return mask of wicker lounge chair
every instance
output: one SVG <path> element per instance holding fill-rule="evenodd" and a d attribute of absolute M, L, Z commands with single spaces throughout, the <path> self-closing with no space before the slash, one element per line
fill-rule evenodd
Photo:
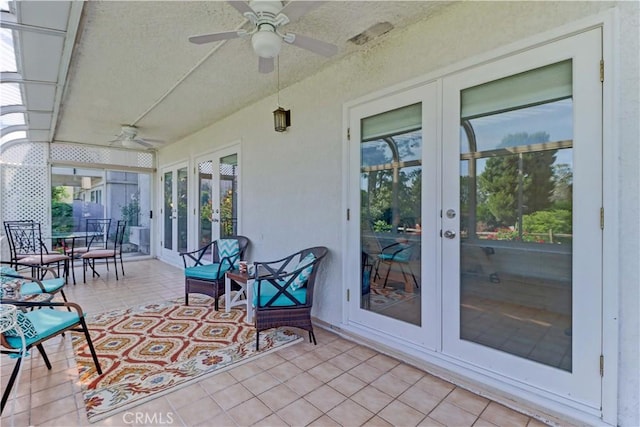
<path fill-rule="evenodd" d="M 214 241 L 194 251 L 181 253 L 185 270 L 185 305 L 189 304 L 188 293 L 198 293 L 208 295 L 215 299 L 215 310 L 219 310 L 219 297 L 225 294 L 224 278 L 226 271 L 237 269 L 240 261 L 243 257 L 249 244 L 249 238 L 242 236 L 231 236 L 226 238 Z"/>
<path fill-rule="evenodd" d="M 312 247 L 295 253 L 279 260 L 267 262 L 254 262 L 254 270 L 260 274 L 253 284 L 253 304 L 255 311 L 256 341 L 256 349 L 259 349 L 259 335 L 260 331 L 282 326 L 289 326 L 308 330 L 310 342 L 317 344 L 313 330 L 311 316 L 314 288 L 320 263 L 329 251 L 324 247 Z"/>

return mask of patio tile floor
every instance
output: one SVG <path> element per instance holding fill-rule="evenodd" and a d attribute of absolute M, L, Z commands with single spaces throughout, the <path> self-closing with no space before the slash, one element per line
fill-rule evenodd
<path fill-rule="evenodd" d="M 93 424 L 87 421 L 81 390 L 77 382 L 77 371 L 69 337 L 58 337 L 47 342 L 45 346 L 54 368 L 50 371 L 46 369 L 39 353 L 35 350 L 25 362 L 15 408 L 14 426 L 112 426 L 135 425 L 192 426 L 243 426 L 248 425 L 281 426 L 361 426 L 516 426 L 537 427 L 543 425 L 540 421 L 448 383 L 400 361 L 345 339 L 331 332 L 316 327 L 317 347 L 306 341 L 283 349 L 234 369 L 203 379 L 194 384 Z M 130 262 L 125 264 L 125 277 L 116 282 L 112 265 L 109 273 L 100 265 L 101 278 L 87 278 L 87 284 L 67 285 L 65 291 L 69 301 L 78 302 L 88 314 L 182 296 L 184 291 L 182 270 L 156 260 Z M 1 359 L 1 382 L 4 390 L 14 361 L 3 355 Z M 11 399 L 0 421 L 3 426 L 11 425 Z"/>

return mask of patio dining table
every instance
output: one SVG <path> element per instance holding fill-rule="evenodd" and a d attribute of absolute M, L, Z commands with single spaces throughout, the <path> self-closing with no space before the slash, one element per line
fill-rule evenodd
<path fill-rule="evenodd" d="M 50 246 L 53 248 L 59 247 L 63 248 L 64 253 L 70 257 L 70 268 L 74 285 L 76 284 L 74 265 L 74 260 L 76 255 L 75 251 L 76 245 L 76 241 L 84 241 L 85 245 L 88 245 L 87 240 L 93 237 L 101 235 L 101 232 L 93 232 L 80 231 L 76 232 L 55 232 L 46 238 L 51 240 L 52 245 Z"/>

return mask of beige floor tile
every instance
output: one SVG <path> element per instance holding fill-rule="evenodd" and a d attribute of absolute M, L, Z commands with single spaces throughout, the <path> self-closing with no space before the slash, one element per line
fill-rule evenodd
<path fill-rule="evenodd" d="M 278 354 L 274 352 L 257 358 L 254 363 L 258 366 L 265 370 L 269 369 L 278 365 L 286 361 L 284 358 Z"/>
<path fill-rule="evenodd" d="M 252 427 L 288 427 L 289 425 L 284 421 L 276 414 L 272 414 L 267 417 L 263 419 L 252 425 Z"/>
<path fill-rule="evenodd" d="M 233 377 L 227 372 L 222 372 L 209 377 L 199 382 L 199 383 L 205 391 L 211 395 L 221 390 L 223 390 L 237 383 L 237 380 Z"/>
<path fill-rule="evenodd" d="M 292 426 L 304 426 L 321 417 L 323 413 L 307 401 L 303 399 L 298 399 L 287 406 L 281 409 L 276 412 L 279 417 L 288 424 Z"/>
<path fill-rule="evenodd" d="M 329 362 L 323 362 L 322 364 L 318 365 L 313 368 L 309 369 L 307 372 L 315 377 L 321 381 L 326 383 L 337 377 L 343 373 L 343 371 L 334 365 Z"/>
<path fill-rule="evenodd" d="M 489 403 L 489 400 L 461 388 L 457 387 L 445 398 L 445 401 L 453 404 L 475 415 L 480 415 Z"/>
<path fill-rule="evenodd" d="M 203 398 L 203 397 L 207 396 L 207 392 L 197 383 L 187 386 L 167 395 L 166 397 L 174 408 L 178 409 L 183 406 L 188 405 Z"/>
<path fill-rule="evenodd" d="M 427 416 L 427 417 L 418 424 L 419 427 L 443 427 L 446 425 L 437 421 L 432 418 Z"/>
<path fill-rule="evenodd" d="M 358 378 L 366 383 L 370 383 L 374 381 L 385 373 L 385 371 L 372 365 L 367 362 L 364 362 L 350 370 L 349 373 L 354 376 Z"/>
<path fill-rule="evenodd" d="M 31 414 L 31 423 L 34 425 L 39 425 L 50 420 L 64 416 L 70 412 L 77 413 L 77 410 L 74 396 L 68 396 L 61 399 L 50 402 L 34 409 Z"/>
<path fill-rule="evenodd" d="M 410 384 L 405 382 L 393 375 L 389 373 L 384 374 L 370 384 L 375 387 L 389 395 L 395 398 L 401 394 L 409 388 Z"/>
<path fill-rule="evenodd" d="M 299 356 L 289 361 L 298 367 L 302 370 L 305 371 L 318 365 L 322 363 L 324 360 L 316 356 L 313 352 L 310 352 Z"/>
<path fill-rule="evenodd" d="M 478 418 L 474 424 L 473 423 L 473 427 L 497 427 L 496 425 L 488 421 L 481 418 Z"/>
<path fill-rule="evenodd" d="M 412 385 L 421 379 L 425 374 L 424 372 L 412 366 L 408 365 L 404 363 L 400 363 L 388 372 L 403 381 Z"/>
<path fill-rule="evenodd" d="M 64 397 L 71 396 L 72 394 L 72 387 L 71 382 L 64 382 L 62 384 L 36 392 L 31 395 L 31 407 L 38 407 Z"/>
<path fill-rule="evenodd" d="M 345 373 L 332 380 L 328 383 L 331 387 L 335 389 L 345 396 L 349 397 L 367 385 L 368 384 L 348 373 Z"/>
<path fill-rule="evenodd" d="M 308 373 L 304 372 L 291 378 L 284 383 L 286 385 L 299 395 L 299 396 L 303 396 L 319 387 L 324 384 L 324 383 Z"/>
<path fill-rule="evenodd" d="M 548 427 L 546 426 L 548 425 L 543 422 L 534 418 L 530 418 L 528 422 L 527 427 Z"/>
<path fill-rule="evenodd" d="M 280 381 L 275 378 L 269 373 L 264 371 L 247 379 L 241 382 L 245 387 L 256 396 L 280 384 Z"/>
<path fill-rule="evenodd" d="M 480 415 L 481 418 L 501 427 L 513 427 L 526 426 L 529 420 L 529 417 L 506 407 L 495 402 L 491 402 L 484 411 Z"/>
<path fill-rule="evenodd" d="M 379 412 L 378 416 L 395 426 L 417 426 L 425 417 L 426 415 L 399 401 L 395 400 Z"/>
<path fill-rule="evenodd" d="M 208 396 L 207 397 L 193 401 L 176 409 L 175 411 L 182 421 L 187 425 L 197 425 L 223 412 L 222 408 Z M 164 413 L 154 411 L 152 412 L 144 411 L 157 416 Z M 133 410 L 136 414 L 140 410 L 137 408 Z"/>
<path fill-rule="evenodd" d="M 377 354 L 366 361 L 367 363 L 379 369 L 384 372 L 390 371 L 394 368 L 400 363 L 398 360 L 383 354 Z"/>
<path fill-rule="evenodd" d="M 415 386 L 412 386 L 399 396 L 398 400 L 419 411 L 424 414 L 428 414 L 441 402 L 441 398 L 430 394 Z"/>
<path fill-rule="evenodd" d="M 227 413 L 239 426 L 248 426 L 253 424 L 272 414 L 271 409 L 267 407 L 264 403 L 255 397 L 231 409 Z"/>
<path fill-rule="evenodd" d="M 331 363 L 344 371 L 347 371 L 352 368 L 360 364 L 361 362 L 360 360 L 352 356 L 347 353 L 343 353 L 329 360 Z"/>
<path fill-rule="evenodd" d="M 233 427 L 237 425 L 233 419 L 225 412 L 221 412 L 221 413 L 212 418 L 211 418 L 201 423 L 194 426 L 195 427 L 207 427 L 216 426 Z"/>
<path fill-rule="evenodd" d="M 478 417 L 454 405 L 447 402 L 441 402 L 429 415 L 429 417 L 445 425 L 450 426 L 461 427 L 472 426 Z"/>
<path fill-rule="evenodd" d="M 221 408 L 226 411 L 254 397 L 253 394 L 242 385 L 238 383 L 217 392 L 212 396 Z"/>
<path fill-rule="evenodd" d="M 230 375 L 240 382 L 245 380 L 262 372 L 263 370 L 261 367 L 253 362 L 242 364 L 239 366 L 231 369 L 227 371 Z"/>
<path fill-rule="evenodd" d="M 370 411 L 376 413 L 389 404 L 394 398 L 376 388 L 371 386 L 367 386 L 350 397 L 351 399 Z"/>
<path fill-rule="evenodd" d="M 325 361 L 329 360 L 338 355 L 341 354 L 341 351 L 334 348 L 328 348 L 325 346 L 319 346 L 319 347 L 313 350 L 312 353 L 313 354 L 320 359 L 324 361 Z"/>
<path fill-rule="evenodd" d="M 285 362 L 273 367 L 267 371 L 275 378 L 282 382 L 284 382 L 289 379 L 301 373 L 302 371 L 301 369 L 289 362 Z"/>
<path fill-rule="evenodd" d="M 258 398 L 274 412 L 288 405 L 294 401 L 300 398 L 300 396 L 284 384 L 281 384 L 259 395 Z"/>
<path fill-rule="evenodd" d="M 379 416 L 376 415 L 363 424 L 363 426 L 370 427 L 394 427 L 394 424 L 392 424 L 388 422 L 384 419 Z"/>
<path fill-rule="evenodd" d="M 357 403 L 349 399 L 347 399 L 336 407 L 329 411 L 327 415 L 340 424 L 344 426 L 361 426 L 374 416 L 374 413 L 368 410 Z"/>
<path fill-rule="evenodd" d="M 328 416 L 324 415 L 309 424 L 308 427 L 342 427 L 342 425 Z"/>
<path fill-rule="evenodd" d="M 323 385 L 305 396 L 306 400 L 325 413 L 344 401 L 347 397 L 327 385 Z"/>
<path fill-rule="evenodd" d="M 415 386 L 435 396 L 442 398 L 446 397 L 455 387 L 451 384 L 434 376 L 427 374 L 417 382 L 416 382 Z"/>

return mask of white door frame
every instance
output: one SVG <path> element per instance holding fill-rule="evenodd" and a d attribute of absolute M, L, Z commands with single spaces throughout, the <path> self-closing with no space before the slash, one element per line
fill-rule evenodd
<path fill-rule="evenodd" d="M 189 194 L 189 188 L 191 185 L 188 171 L 189 163 L 186 161 L 165 166 L 160 170 L 159 189 L 159 210 L 160 214 L 159 229 L 161 238 L 158 240 L 159 248 L 159 254 L 160 258 L 174 265 L 182 266 L 182 262 L 177 248 L 178 228 L 175 213 L 171 213 L 171 217 L 175 219 L 172 222 L 172 232 L 173 244 L 171 249 L 165 248 L 165 223 L 166 219 L 164 193 L 164 188 L 165 184 L 164 179 L 166 173 L 171 172 L 173 177 L 172 186 L 172 203 L 177 206 L 177 171 L 184 168 L 187 168 L 187 194 Z M 187 230 L 189 229 L 189 217 L 188 213 L 190 208 L 191 202 L 187 196 L 187 206 L 186 210 Z"/>

